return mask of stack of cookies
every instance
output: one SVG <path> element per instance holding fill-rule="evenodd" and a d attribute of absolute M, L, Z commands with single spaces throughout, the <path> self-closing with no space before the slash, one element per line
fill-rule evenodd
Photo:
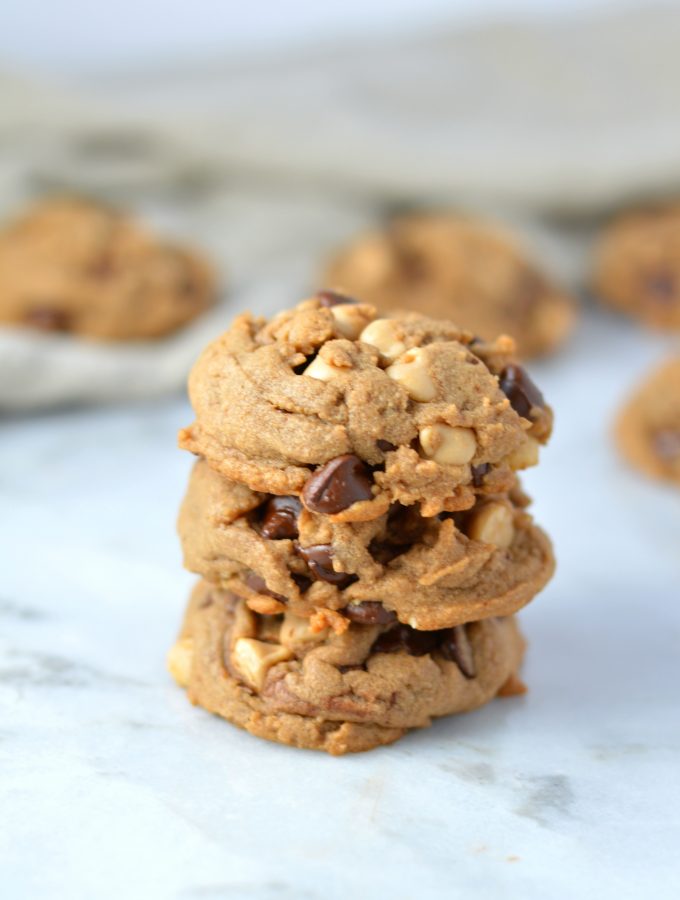
<path fill-rule="evenodd" d="M 198 456 L 180 516 L 179 529 L 187 567 L 202 577 L 192 596 L 180 636 L 169 657 L 170 671 L 194 702 L 263 738 L 339 754 L 386 744 L 440 716 L 474 709 L 496 696 L 523 690 L 517 675 L 525 647 L 513 615 L 545 586 L 555 568 L 550 542 L 529 516 L 516 471 L 535 464 L 552 427 L 552 412 L 513 355 L 512 339 L 485 342 L 453 325 L 411 313 L 379 319 L 374 307 L 328 291 L 268 320 L 244 314 L 204 352 L 192 371 L 189 390 L 197 421 L 180 434 L 180 445 Z"/>

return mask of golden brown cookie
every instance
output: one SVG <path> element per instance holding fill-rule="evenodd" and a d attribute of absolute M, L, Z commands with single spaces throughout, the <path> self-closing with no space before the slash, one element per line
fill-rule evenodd
<path fill-rule="evenodd" d="M 169 667 L 176 681 L 187 689 L 189 700 L 260 737 L 299 747 L 324 750 L 334 755 L 365 750 L 395 741 L 409 729 L 428 726 L 433 718 L 471 710 L 491 700 L 494 696 L 523 690 L 517 676 L 525 645 L 513 619 L 491 619 L 439 632 L 418 632 L 404 625 L 351 625 L 341 633 L 311 631 L 308 620 L 290 614 L 267 616 L 254 614 L 240 598 L 201 582 L 193 593 L 180 637 L 169 656 Z"/>
<path fill-rule="evenodd" d="M 507 337 L 485 344 L 454 325 L 411 314 L 378 319 L 374 308 L 327 291 L 268 321 L 245 314 L 237 318 L 232 327 L 206 349 L 190 373 L 189 390 L 197 421 L 179 435 L 181 446 L 205 458 L 214 469 L 257 492 L 299 496 L 306 509 L 329 517 L 331 522 L 366 522 L 384 515 L 392 503 L 419 504 L 423 516 L 471 508 L 479 491 L 499 493 L 512 489 L 516 470 L 538 462 L 538 447 L 551 434 L 552 414 L 539 391 L 513 357 L 514 343 Z"/>
<path fill-rule="evenodd" d="M 363 235 L 338 254 L 323 274 L 323 284 L 373 303 L 381 310 L 410 309 L 435 318 L 447 318 L 488 340 L 504 333 L 512 335 L 522 356 L 529 357 L 550 353 L 564 341 L 575 324 L 576 302 L 528 261 L 511 239 L 483 223 L 452 215 L 431 213 L 410 215 L 394 220 L 386 230 Z"/>
<path fill-rule="evenodd" d="M 631 464 L 651 476 L 672 481 L 680 486 L 680 357 L 668 361 L 649 375 L 638 388 L 622 409 L 616 424 L 616 437 L 619 449 Z"/>
<path fill-rule="evenodd" d="M 610 224 L 603 234 L 597 249 L 594 276 L 594 289 L 597 296 L 605 303 L 642 321 L 649 326 L 669 330 L 680 330 L 680 204 L 632 212 L 621 216 Z"/>
<path fill-rule="evenodd" d="M 480 494 L 474 507 L 466 512 L 423 518 L 418 504 L 408 507 L 396 504 L 380 517 L 360 523 L 333 522 L 304 508 L 298 498 L 257 493 L 222 476 L 203 461 L 196 462 L 179 518 L 179 530 L 187 568 L 243 597 L 254 610 L 262 612 L 290 611 L 299 616 L 316 617 L 325 610 L 338 611 L 356 621 L 397 620 L 420 629 L 438 629 L 493 616 L 513 614 L 543 588 L 554 571 L 554 561 L 548 537 L 535 525 L 525 508 L 529 501 L 516 486 L 508 495 Z"/>
<path fill-rule="evenodd" d="M 54 332 L 65 332 L 96 339 L 124 340 L 155 338 L 172 332 L 189 322 L 214 303 L 216 293 L 214 273 L 204 260 L 188 250 L 157 240 L 131 219 L 102 205 L 85 200 L 64 198 L 43 202 L 0 233 L 0 322 Z"/>

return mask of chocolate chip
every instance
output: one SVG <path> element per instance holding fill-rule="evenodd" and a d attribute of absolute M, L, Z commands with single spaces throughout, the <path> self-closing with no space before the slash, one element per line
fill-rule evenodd
<path fill-rule="evenodd" d="M 373 540 L 369 545 L 369 552 L 375 561 L 382 565 L 386 565 L 405 552 L 407 548 L 407 546 L 392 543 L 388 541 Z"/>
<path fill-rule="evenodd" d="M 270 499 L 266 505 L 260 531 L 263 537 L 270 540 L 293 539 L 298 538 L 298 529 L 297 520 L 302 507 L 300 500 L 293 496 L 275 496 Z"/>
<path fill-rule="evenodd" d="M 541 393 L 523 368 L 515 364 L 510 364 L 504 368 L 499 377 L 499 384 L 502 391 L 508 398 L 512 407 L 520 416 L 529 419 L 532 408 L 536 407 L 545 408 L 545 401 Z"/>
<path fill-rule="evenodd" d="M 319 354 L 315 353 L 305 358 L 303 362 L 293 367 L 293 372 L 299 375 L 303 374 L 307 368 L 316 357 Z"/>
<path fill-rule="evenodd" d="M 478 487 L 482 486 L 485 476 L 492 467 L 487 462 L 471 467 L 472 478 L 474 487 Z"/>
<path fill-rule="evenodd" d="M 372 480 L 369 468 L 355 454 L 344 454 L 333 459 L 318 469 L 307 481 L 302 492 L 302 499 L 306 507 L 313 512 L 328 514 L 337 514 L 357 502 L 372 499 Z"/>
<path fill-rule="evenodd" d="M 351 297 L 329 290 L 324 290 L 317 293 L 317 297 L 322 307 L 329 308 L 339 305 L 355 305 L 359 303 L 359 301 Z"/>
<path fill-rule="evenodd" d="M 463 675 L 468 679 L 475 678 L 476 672 L 472 648 L 464 625 L 459 625 L 447 630 L 439 648 L 442 656 L 449 661 L 455 662 Z"/>
<path fill-rule="evenodd" d="M 657 272 L 647 278 L 645 283 L 647 292 L 651 295 L 653 299 L 663 304 L 675 299 L 676 286 L 675 279 L 672 273 L 666 272 Z"/>
<path fill-rule="evenodd" d="M 285 597 L 268 589 L 265 580 L 260 576 L 253 572 L 247 575 L 245 579 L 246 586 L 257 593 L 269 596 L 283 603 L 287 602 Z"/>
<path fill-rule="evenodd" d="M 333 557 L 332 545 L 320 544 L 307 547 L 296 546 L 296 551 L 306 562 L 314 578 L 333 584 L 341 589 L 346 587 L 357 580 L 357 576 L 347 573 L 334 571 L 332 563 Z"/>
<path fill-rule="evenodd" d="M 381 451 L 386 452 L 397 450 L 397 446 L 386 440 L 382 439 L 378 439 L 376 443 L 377 446 Z"/>
<path fill-rule="evenodd" d="M 88 275 L 96 279 L 107 279 L 113 273 L 114 269 L 113 262 L 109 254 L 105 253 L 91 263 L 87 270 Z"/>
<path fill-rule="evenodd" d="M 292 573 L 291 577 L 298 587 L 301 593 L 306 592 L 312 583 L 311 579 L 304 575 L 296 573 Z"/>
<path fill-rule="evenodd" d="M 353 622 L 364 625 L 389 624 L 397 620 L 395 613 L 387 609 L 379 601 L 364 601 L 356 604 L 350 604 L 342 610 L 345 616 Z"/>
<path fill-rule="evenodd" d="M 33 327 L 46 331 L 67 331 L 70 325 L 70 319 L 68 315 L 65 311 L 50 307 L 44 306 L 37 306 L 30 309 L 25 313 L 24 318 L 25 323 Z"/>
<path fill-rule="evenodd" d="M 652 440 L 657 454 L 666 462 L 673 463 L 680 460 L 680 430 L 676 429 L 668 428 L 656 431 L 653 436 Z"/>
<path fill-rule="evenodd" d="M 436 648 L 441 638 L 441 632 L 435 631 L 418 631 L 407 625 L 399 624 L 379 636 L 372 646 L 372 653 L 386 653 L 404 651 L 413 656 L 423 656 Z"/>

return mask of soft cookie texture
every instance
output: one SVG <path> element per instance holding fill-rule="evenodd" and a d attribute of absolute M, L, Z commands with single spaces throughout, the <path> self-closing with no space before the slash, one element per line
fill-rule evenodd
<path fill-rule="evenodd" d="M 156 338 L 174 331 L 189 322 L 210 306 L 215 300 L 215 279 L 211 268 L 203 259 L 188 250 L 157 240 L 131 219 L 109 208 L 87 200 L 62 198 L 44 202 L 0 232 L 0 322 L 52 332 L 65 332 L 94 339 L 125 340 Z"/>
<path fill-rule="evenodd" d="M 487 344 L 449 323 L 407 313 L 388 318 L 377 317 L 375 307 L 329 292 L 323 292 L 268 321 L 245 314 L 205 350 L 192 371 L 188 387 L 197 420 L 180 434 L 180 445 L 205 459 L 213 469 L 257 492 L 299 497 L 306 510 L 326 515 L 331 522 L 367 522 L 385 515 L 392 504 L 417 505 L 425 517 L 472 507 L 478 493 L 500 493 L 513 487 L 516 470 L 538 462 L 538 447 L 549 437 L 553 415 L 537 388 L 514 359 L 514 342 L 506 337 Z"/>
<path fill-rule="evenodd" d="M 431 213 L 410 215 L 395 219 L 387 229 L 363 235 L 338 254 L 323 274 L 324 284 L 374 303 L 382 310 L 411 309 L 430 316 L 450 319 L 488 340 L 505 332 L 515 338 L 521 355 L 527 357 L 542 355 L 553 351 L 565 340 L 575 324 L 576 302 L 530 263 L 510 238 L 486 224 L 453 215 Z"/>
<path fill-rule="evenodd" d="M 193 593 L 179 640 L 169 655 L 169 667 L 178 684 L 187 689 L 189 700 L 260 737 L 299 747 L 323 750 L 335 755 L 365 750 L 395 741 L 409 729 L 428 726 L 433 718 L 477 708 L 499 694 L 522 693 L 523 687 L 517 676 L 525 644 L 512 618 L 496 619 L 436 632 L 419 632 L 403 625 L 383 624 L 365 625 L 353 624 L 341 634 L 311 631 L 308 621 L 289 612 L 274 617 L 254 614 L 239 597 L 201 582 Z"/>
<path fill-rule="evenodd" d="M 466 512 L 423 518 L 417 505 L 406 507 L 396 504 L 378 518 L 359 523 L 336 522 L 304 508 L 296 497 L 281 497 L 255 492 L 215 471 L 204 461 L 196 462 L 178 521 L 186 568 L 241 595 L 253 609 L 262 612 L 292 611 L 297 615 L 326 621 L 323 610 L 337 611 L 362 621 L 379 614 L 421 629 L 440 629 L 488 617 L 515 613 L 545 585 L 553 573 L 554 561 L 549 540 L 525 510 L 528 500 L 516 486 L 507 495 L 480 494 L 474 507 Z"/>
<path fill-rule="evenodd" d="M 667 330 L 680 330 L 680 204 L 626 213 L 609 225 L 603 234 L 597 249 L 594 278 L 594 289 L 597 296 L 605 303 L 642 321 L 649 326 Z"/>
<path fill-rule="evenodd" d="M 671 481 L 680 487 L 680 356 L 666 362 L 647 377 L 624 406 L 617 420 L 615 432 L 620 451 L 632 465 L 651 476 Z"/>

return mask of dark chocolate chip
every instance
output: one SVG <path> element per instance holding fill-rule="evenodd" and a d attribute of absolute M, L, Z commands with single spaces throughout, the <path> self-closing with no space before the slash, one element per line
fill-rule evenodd
<path fill-rule="evenodd" d="M 304 575 L 296 573 L 292 573 L 291 577 L 298 587 L 301 593 L 306 592 L 312 583 L 311 579 Z"/>
<path fill-rule="evenodd" d="M 102 254 L 100 257 L 91 263 L 87 270 L 87 274 L 96 279 L 106 279 L 113 273 L 114 269 L 113 262 L 109 254 Z"/>
<path fill-rule="evenodd" d="M 405 552 L 409 547 L 385 541 L 373 540 L 369 546 L 369 552 L 375 561 L 382 565 L 386 565 Z"/>
<path fill-rule="evenodd" d="M 270 499 L 265 508 L 260 530 L 263 537 L 270 540 L 293 539 L 298 538 L 298 529 L 297 520 L 302 507 L 300 500 L 293 496 L 275 496 Z"/>
<path fill-rule="evenodd" d="M 315 471 L 305 484 L 302 494 L 304 505 L 311 511 L 324 514 L 337 514 L 357 502 L 373 499 L 371 471 L 360 458 L 353 454 L 344 454 L 333 459 Z"/>
<path fill-rule="evenodd" d="M 662 460 L 669 463 L 673 463 L 680 460 L 680 430 L 676 429 L 669 428 L 656 431 L 653 435 L 652 440 L 656 452 Z"/>
<path fill-rule="evenodd" d="M 529 419 L 532 408 L 536 407 L 545 408 L 545 401 L 541 393 L 523 368 L 515 364 L 510 364 L 504 368 L 499 377 L 500 388 L 508 398 L 512 407 L 520 416 Z"/>
<path fill-rule="evenodd" d="M 315 353 L 305 358 L 303 362 L 293 367 L 293 372 L 299 375 L 303 374 L 307 368 L 316 357 L 318 353 Z"/>
<path fill-rule="evenodd" d="M 666 272 L 657 272 L 646 279 L 645 283 L 646 289 L 653 299 L 662 304 L 674 300 L 676 291 L 676 282 L 672 273 Z"/>
<path fill-rule="evenodd" d="M 393 451 L 397 449 L 397 446 L 390 442 L 386 440 L 382 439 L 378 439 L 376 443 L 378 448 L 382 451 L 385 452 Z"/>
<path fill-rule="evenodd" d="M 331 290 L 324 290 L 318 292 L 316 296 L 322 307 L 330 308 L 339 305 L 355 305 L 359 303 L 359 301 L 353 298 Z"/>
<path fill-rule="evenodd" d="M 387 609 L 379 601 L 364 601 L 359 603 L 349 605 L 342 610 L 345 616 L 353 622 L 364 625 L 389 624 L 397 620 L 395 613 Z"/>
<path fill-rule="evenodd" d="M 479 487 L 483 484 L 485 475 L 490 471 L 491 467 L 487 462 L 471 467 L 472 478 L 474 487 Z"/>
<path fill-rule="evenodd" d="M 474 678 L 476 674 L 474 659 L 471 645 L 464 625 L 459 625 L 447 630 L 445 633 L 439 649 L 442 656 L 449 661 L 455 662 L 463 675 L 468 679 Z"/>
<path fill-rule="evenodd" d="M 70 325 L 70 319 L 68 315 L 65 311 L 51 307 L 43 306 L 38 306 L 28 309 L 24 316 L 24 321 L 31 326 L 46 331 L 67 331 Z"/>
<path fill-rule="evenodd" d="M 296 551 L 306 562 L 314 578 L 335 585 L 341 589 L 346 587 L 357 580 L 357 576 L 347 573 L 334 571 L 332 563 L 333 555 L 332 545 L 320 544 L 307 547 L 296 546 Z"/>
<path fill-rule="evenodd" d="M 260 576 L 253 572 L 247 575 L 245 579 L 246 586 L 257 593 L 269 596 L 283 603 L 287 602 L 285 597 L 268 589 L 265 580 Z"/>
<path fill-rule="evenodd" d="M 399 624 L 380 635 L 374 643 L 372 649 L 372 653 L 386 653 L 404 651 L 413 656 L 422 656 L 434 650 L 441 640 L 441 632 L 435 631 L 418 631 L 407 625 Z"/>

